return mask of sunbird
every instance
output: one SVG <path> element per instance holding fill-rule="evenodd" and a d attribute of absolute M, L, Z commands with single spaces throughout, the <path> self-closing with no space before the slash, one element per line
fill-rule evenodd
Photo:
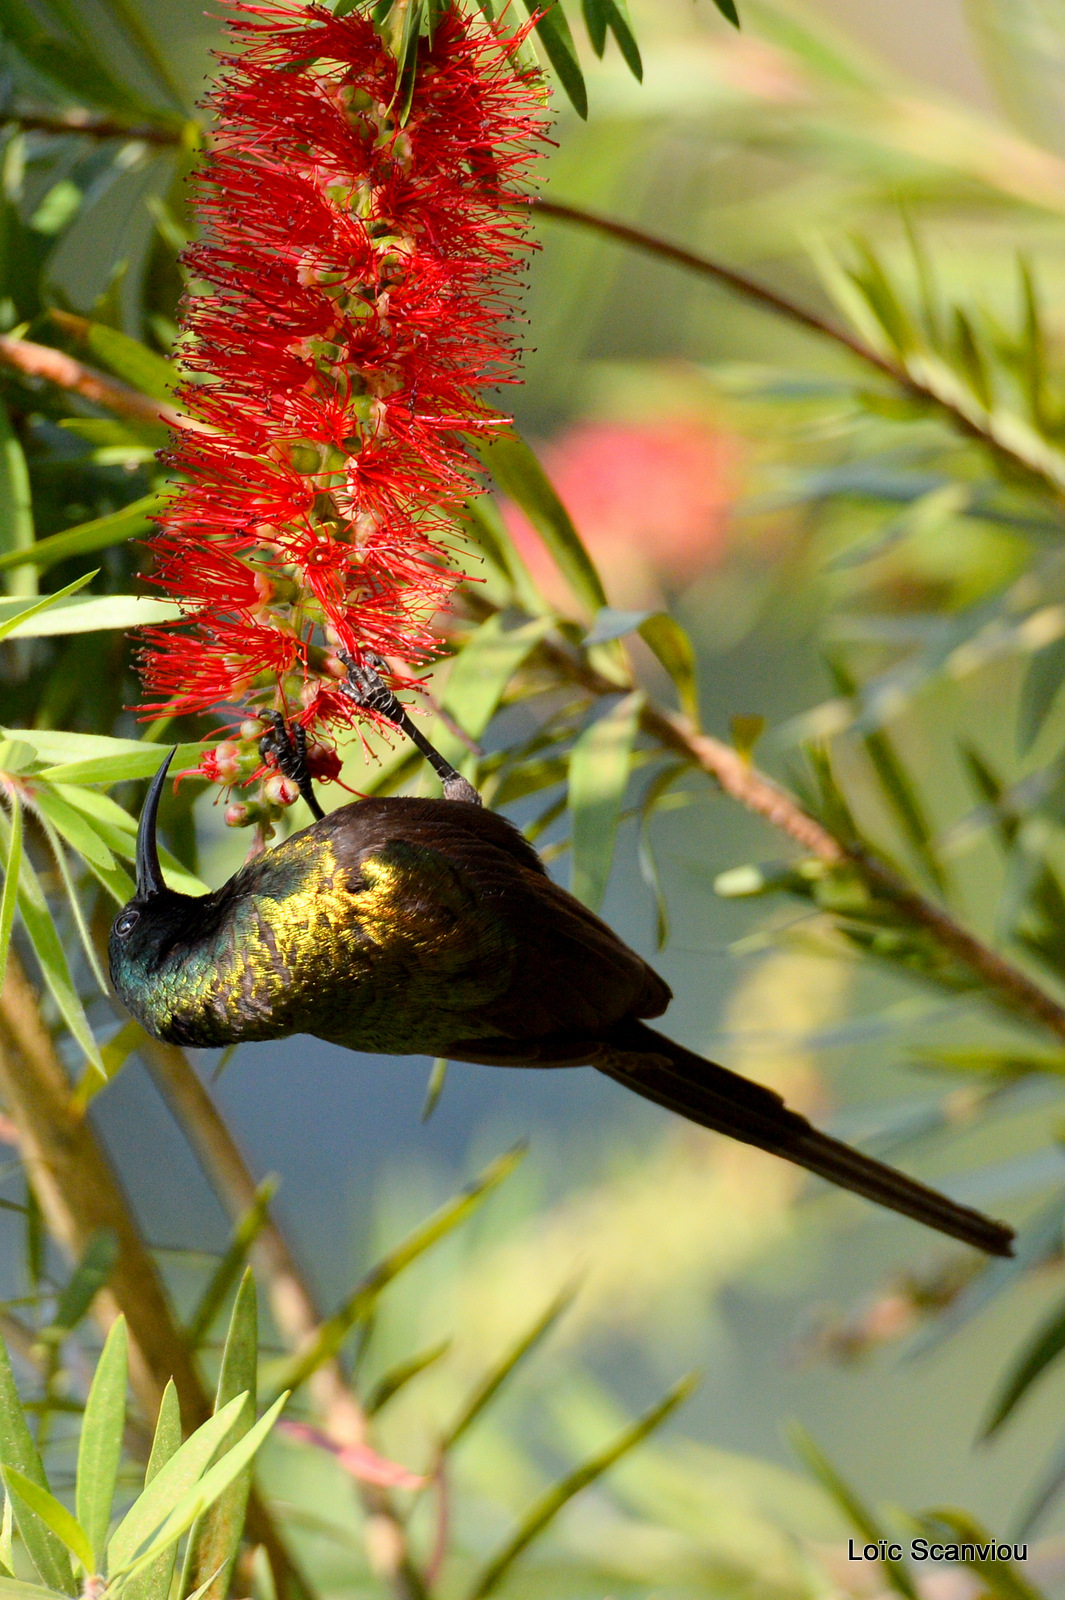
<path fill-rule="evenodd" d="M 158 807 L 172 753 L 151 783 L 138 826 L 135 894 L 113 922 L 109 946 L 111 979 L 122 1002 L 152 1037 L 182 1046 L 213 1047 L 306 1034 L 362 1052 L 436 1057 L 497 1066 L 560 1068 L 590 1065 L 634 1092 L 706 1128 L 778 1155 L 850 1191 L 993 1255 L 1011 1256 L 1013 1231 L 821 1132 L 774 1092 L 680 1046 L 645 1022 L 664 1013 L 673 995 L 661 977 L 580 901 L 552 881 L 535 850 L 511 822 L 483 807 L 475 790 L 430 744 L 375 672 L 349 663 L 352 697 L 403 729 L 426 754 L 443 782 L 445 798 L 365 798 L 323 815 L 310 783 L 302 738 L 277 717 L 262 746 L 297 784 L 317 820 L 248 862 L 221 888 L 200 897 L 176 893 L 162 879 L 156 837 Z"/>

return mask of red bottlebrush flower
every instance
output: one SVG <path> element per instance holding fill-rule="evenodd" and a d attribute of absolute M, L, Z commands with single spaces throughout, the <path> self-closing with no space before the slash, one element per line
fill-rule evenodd
<path fill-rule="evenodd" d="M 483 398 L 485 388 L 514 380 L 515 355 L 504 326 L 511 309 L 507 291 L 524 257 L 521 181 L 543 135 L 541 87 L 511 70 L 503 40 L 452 8 L 421 43 L 410 113 L 401 127 L 396 102 L 396 64 L 367 15 L 241 2 L 231 28 L 243 51 L 229 58 L 211 101 L 218 117 L 212 153 L 198 179 L 197 202 L 206 237 L 186 254 L 197 288 L 186 304 L 182 406 L 205 427 L 179 435 L 166 458 L 183 478 L 155 539 L 156 583 L 184 606 L 184 622 L 150 630 L 142 664 L 152 712 L 192 713 L 240 702 L 254 714 L 276 708 L 323 732 L 358 715 L 335 681 L 335 647 L 359 657 L 368 650 L 418 664 L 434 647 L 428 623 L 462 576 L 447 561 L 453 512 L 480 484 L 462 437 L 506 422 Z"/>

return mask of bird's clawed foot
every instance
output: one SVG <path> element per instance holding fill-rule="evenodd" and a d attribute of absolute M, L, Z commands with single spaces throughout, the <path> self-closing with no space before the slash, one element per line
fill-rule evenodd
<path fill-rule="evenodd" d="M 324 818 L 324 813 L 315 796 L 308 766 L 306 732 L 301 725 L 295 724 L 290 727 L 279 712 L 274 711 L 267 714 L 273 726 L 265 732 L 259 742 L 260 755 L 264 761 L 272 758 L 281 774 L 295 784 L 317 820 Z"/>
<path fill-rule="evenodd" d="M 359 705 L 372 711 L 402 730 L 425 756 L 441 779 L 445 799 L 458 800 L 477 805 L 482 805 L 481 797 L 470 783 L 450 764 L 417 727 L 395 695 L 372 666 L 356 664 L 355 659 L 340 650 L 339 655 L 348 670 L 348 680 L 343 690 Z M 367 660 L 375 660 L 385 665 L 378 657 L 368 656 Z"/>

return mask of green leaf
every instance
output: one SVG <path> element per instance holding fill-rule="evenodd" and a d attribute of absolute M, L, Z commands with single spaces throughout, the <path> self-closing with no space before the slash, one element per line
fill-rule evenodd
<path fill-rule="evenodd" d="M 101 1571 L 107 1543 L 111 1512 L 122 1451 L 128 1369 L 128 1339 L 125 1320 L 121 1315 L 113 1324 L 103 1348 L 86 1402 L 79 1441 L 75 1507 L 78 1521 L 85 1532 L 93 1555 L 92 1571 Z"/>
<path fill-rule="evenodd" d="M 41 784 L 34 790 L 34 804 L 36 809 L 48 817 L 58 831 L 79 854 L 106 870 L 114 867 L 114 859 L 110 851 L 85 817 L 48 786 Z"/>
<path fill-rule="evenodd" d="M 1017 724 L 1017 744 L 1020 755 L 1027 754 L 1039 735 L 1053 707 L 1065 677 L 1065 638 L 1059 638 L 1031 656 L 1022 683 L 1019 700 Z"/>
<path fill-rule="evenodd" d="M 607 0 L 582 0 L 582 9 L 586 27 L 593 50 L 598 57 L 602 58 L 605 52 L 608 22 L 608 9 Z"/>
<path fill-rule="evenodd" d="M 90 1539 L 78 1521 L 47 1489 L 43 1488 L 12 1467 L 3 1466 L 3 1476 L 8 1492 L 28 1506 L 77 1558 L 88 1577 L 94 1573 L 94 1553 Z"/>
<path fill-rule="evenodd" d="M 695 652 L 686 630 L 669 613 L 657 612 L 641 624 L 638 630 L 640 635 L 669 675 L 676 689 L 682 710 L 698 727 L 699 721 L 699 707 Z"/>
<path fill-rule="evenodd" d="M 337 1353 L 352 1328 L 369 1310 L 386 1287 L 416 1259 L 465 1221 L 491 1191 L 512 1172 L 525 1154 L 525 1145 L 519 1145 L 488 1165 L 476 1180 L 434 1213 L 394 1249 L 386 1254 L 365 1276 L 338 1310 L 321 1324 L 313 1341 L 306 1349 L 283 1363 L 274 1382 L 293 1392 L 318 1368 Z"/>
<path fill-rule="evenodd" d="M 449 1063 L 447 1058 L 436 1058 L 433 1063 L 428 1081 L 420 1119 L 424 1123 L 430 1119 L 434 1112 L 444 1088 Z"/>
<path fill-rule="evenodd" d="M 640 806 L 637 849 L 638 863 L 643 878 L 654 898 L 656 913 L 656 946 L 660 951 L 668 941 L 669 931 L 668 905 L 663 891 L 651 839 L 650 824 L 657 808 L 671 786 L 688 768 L 688 763 L 680 761 L 670 763 L 655 774 L 645 793 Z"/>
<path fill-rule="evenodd" d="M 154 776 L 170 747 L 143 741 L 112 741 L 127 746 L 124 754 L 104 755 L 84 760 L 62 763 L 42 769 L 38 775 L 50 782 L 83 785 L 95 783 L 111 784 Z M 198 766 L 210 745 L 186 744 L 175 748 L 174 771 L 186 766 Z"/>
<path fill-rule="evenodd" d="M 512 1536 L 478 1576 L 469 1592 L 468 1600 L 482 1600 L 497 1587 L 519 1556 L 550 1524 L 566 1504 L 577 1494 L 597 1480 L 619 1460 L 637 1446 L 664 1421 L 693 1392 L 697 1379 L 691 1376 L 683 1380 L 650 1411 L 624 1431 L 610 1444 L 547 1490 L 529 1509 Z"/>
<path fill-rule="evenodd" d="M 489 440 L 479 439 L 472 441 L 482 461 L 501 489 L 525 514 L 540 536 L 578 603 L 594 617 L 608 604 L 600 577 L 578 534 L 573 522 L 530 447 L 514 432 L 506 431 Z"/>
<path fill-rule="evenodd" d="M 1040 1591 L 1023 1579 L 1014 1563 L 993 1558 L 987 1559 L 977 1556 L 963 1561 L 963 1565 L 982 1579 L 988 1593 L 1002 1600 L 1045 1600 Z M 950 1508 L 937 1508 L 922 1515 L 919 1520 L 923 1528 L 935 1539 L 994 1548 L 998 1542 L 987 1530 L 966 1514 Z"/>
<path fill-rule="evenodd" d="M 40 614 L 35 610 L 10 618 L 13 624 L 4 636 L 23 638 L 55 636 L 128 629 L 179 620 L 183 614 L 179 605 L 145 596 L 124 595 L 104 596 L 80 596 L 70 604 L 55 607 Z M 0 601 L 0 622 L 10 620 L 6 610 Z"/>
<path fill-rule="evenodd" d="M 506 1381 L 545 1338 L 572 1303 L 576 1293 L 576 1286 L 567 1286 L 551 1302 L 494 1366 L 490 1368 L 478 1384 L 440 1441 L 439 1451 L 442 1456 L 450 1452 L 494 1398 Z"/>
<path fill-rule="evenodd" d="M 442 703 L 472 739 L 478 740 L 487 728 L 510 681 L 532 651 L 552 629 L 553 619 L 547 616 L 538 618 L 505 632 L 503 617 L 497 613 L 488 618 L 474 633 L 453 662 Z"/>
<path fill-rule="evenodd" d="M 230 1242 L 215 1270 L 188 1325 L 186 1338 L 192 1348 L 198 1348 L 208 1334 L 218 1312 L 243 1268 L 249 1251 L 269 1219 L 269 1206 L 277 1189 L 278 1179 L 269 1175 L 257 1187 L 254 1202 L 237 1224 Z M 253 1385 L 247 1383 L 242 1387 L 253 1390 Z"/>
<path fill-rule="evenodd" d="M 35 543 L 32 495 L 27 464 L 20 440 L 12 428 L 7 408 L 0 401 L 0 554 L 24 550 Z M 36 580 L 33 571 L 20 569 L 17 576 L 7 580 L 6 587 L 10 595 L 33 595 L 36 591 Z"/>
<path fill-rule="evenodd" d="M 91 33 L 77 26 L 77 11 L 64 5 L 64 20 L 72 26 L 75 43 L 42 26 L 22 0 L 0 0 L 0 31 L 36 71 L 74 96 L 76 103 L 90 105 L 112 113 L 119 121 L 134 122 L 149 121 L 170 130 L 174 125 L 174 119 L 124 85 L 110 70 L 103 56 L 91 46 Z"/>
<path fill-rule="evenodd" d="M 740 29 L 740 20 L 734 0 L 714 0 L 714 3 L 721 14 L 736 28 Z"/>
<path fill-rule="evenodd" d="M 633 77 L 640 83 L 643 79 L 643 66 L 641 56 L 629 15 L 626 0 L 604 0 L 610 29 L 614 36 L 621 54 Z M 733 0 L 725 0 L 725 4 L 732 9 L 732 16 L 725 10 L 725 15 L 738 26 Z M 720 8 L 722 0 L 716 0 Z"/>
<path fill-rule="evenodd" d="M 60 1343 L 76 1328 L 88 1312 L 96 1296 L 106 1285 L 120 1253 L 117 1236 L 111 1228 L 100 1228 L 94 1232 L 58 1301 L 50 1324 L 39 1337 L 48 1342 Z"/>
<path fill-rule="evenodd" d="M 440 1359 L 451 1349 L 452 1339 L 445 1339 L 440 1342 L 398 1364 L 389 1370 L 376 1382 L 365 1402 L 366 1416 L 374 1416 L 408 1383 Z"/>
<path fill-rule="evenodd" d="M 0 901 L 0 984 L 5 974 L 22 866 L 23 840 L 22 806 L 16 790 L 11 795 L 12 813 L 9 841 L 6 858 L 3 892 Z"/>
<path fill-rule="evenodd" d="M 0 1465 L 5 1469 L 13 1468 L 36 1486 L 47 1491 L 47 1481 L 38 1451 L 27 1426 L 5 1346 L 0 1338 Z M 42 1581 L 51 1589 L 70 1595 L 76 1594 L 77 1590 L 67 1553 L 62 1542 L 55 1534 L 23 1500 L 19 1499 L 13 1504 L 14 1518 L 27 1552 Z"/>
<path fill-rule="evenodd" d="M 175 1384 L 171 1378 L 163 1393 L 144 1482 L 146 1488 L 178 1451 L 182 1443 L 180 1405 Z M 122 1600 L 169 1600 L 177 1552 L 176 1544 L 160 1555 L 156 1562 L 147 1565 L 122 1588 Z"/>
<path fill-rule="evenodd" d="M 82 336 L 92 353 L 114 373 L 139 392 L 163 403 L 173 403 L 175 385 L 179 380 L 178 375 L 170 362 L 138 340 L 100 322 L 90 322 Z"/>
<path fill-rule="evenodd" d="M 59 601 L 81 589 L 95 577 L 98 573 L 92 572 L 77 579 L 65 588 L 55 593 L 30 602 L 15 602 L 15 614 L 4 618 L 0 614 L 0 640 L 5 639 L 24 623 L 57 605 Z"/>
<path fill-rule="evenodd" d="M 807 1432 L 797 1423 L 791 1423 L 786 1431 L 792 1446 L 844 1515 L 868 1543 L 877 1543 L 885 1537 L 873 1514 L 839 1475 Z M 906 1567 L 899 1561 L 887 1560 L 881 1564 L 886 1583 L 906 1600 L 921 1600 Z"/>
<path fill-rule="evenodd" d="M 250 1463 L 219 1497 L 192 1535 L 187 1566 L 200 1592 L 224 1600 L 240 1544 L 252 1479 Z M 257 1387 L 258 1331 L 256 1290 L 252 1273 L 246 1270 L 236 1297 L 225 1343 L 216 1396 L 216 1411 L 240 1394 L 247 1394 L 249 1403 L 236 1417 L 226 1442 L 232 1446 L 247 1433 L 254 1419 Z"/>
<path fill-rule="evenodd" d="M 558 78 L 579 116 L 586 121 L 588 113 L 587 91 L 571 33 L 559 0 L 547 0 L 545 5 L 536 0 L 525 0 L 526 9 L 535 20 L 536 30 L 544 51 Z"/>
<path fill-rule="evenodd" d="M 20 1581 L 4 1574 L 0 1579 L 0 1600 L 57 1600 L 58 1592 L 40 1585 Z"/>
<path fill-rule="evenodd" d="M 1061 1301 L 1050 1313 L 1016 1359 L 991 1408 L 982 1436 L 987 1439 L 1000 1428 L 1032 1385 L 1052 1365 L 1065 1349 L 1065 1301 Z"/>
<path fill-rule="evenodd" d="M 102 1071 L 99 1053 L 79 997 L 73 983 L 60 937 L 48 909 L 46 899 L 28 858 L 23 850 L 17 892 L 19 913 L 45 982 L 68 1029 L 96 1070 Z M 0 810 L 0 844 L 6 844 L 9 856 L 11 849 L 12 825 Z"/>
<path fill-rule="evenodd" d="M 28 564 L 43 570 L 72 557 L 85 554 L 124 542 L 152 529 L 151 514 L 161 511 L 166 503 L 166 493 L 161 491 L 149 494 L 119 510 L 83 523 L 38 541 L 30 549 L 10 551 L 0 555 L 0 572 Z"/>
<path fill-rule="evenodd" d="M 108 1569 L 112 1578 L 129 1570 L 145 1542 L 153 1537 L 180 1501 L 200 1483 L 219 1446 L 227 1435 L 246 1399 L 241 1394 L 201 1425 L 159 1469 L 129 1510 L 112 1536 L 108 1546 Z"/>
<path fill-rule="evenodd" d="M 163 1551 L 176 1542 L 198 1517 L 212 1506 L 249 1464 L 268 1434 L 288 1399 L 287 1391 L 281 1395 L 263 1417 L 213 1466 L 177 1500 L 147 1546 L 130 1566 L 118 1570 L 134 1573 L 153 1562 Z M 141 1499 L 146 1499 L 158 1486 L 171 1466 L 180 1458 L 181 1452 L 161 1472 Z M 248 1396 L 239 1396 L 231 1405 L 248 1405 Z M 227 1416 L 230 1410 L 228 1405 L 217 1417 Z M 116 1575 L 116 1568 L 111 1566 L 112 1577 Z"/>
<path fill-rule="evenodd" d="M 510 584 L 518 605 L 531 615 L 541 615 L 550 609 L 537 589 L 522 555 L 510 535 L 493 497 L 485 494 L 473 498 L 463 507 L 459 520 L 466 531 L 475 541 L 490 561 Z"/>
<path fill-rule="evenodd" d="M 621 807 L 630 772 L 634 744 L 644 700 L 638 691 L 621 699 L 587 728 L 574 745 L 570 758 L 568 803 L 572 814 L 573 856 L 571 892 L 593 911 L 601 905 L 609 879 Z"/>

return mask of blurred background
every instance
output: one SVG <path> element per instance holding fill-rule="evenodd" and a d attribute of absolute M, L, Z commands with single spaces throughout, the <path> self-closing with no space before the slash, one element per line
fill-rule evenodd
<path fill-rule="evenodd" d="M 256 1173 L 279 1175 L 277 1209 L 329 1305 L 383 1249 L 501 1150 L 527 1139 L 525 1162 L 468 1228 L 406 1276 L 380 1313 L 364 1360 L 373 1371 L 453 1327 L 454 1349 L 389 1423 L 390 1454 L 416 1459 L 431 1415 L 566 1284 L 579 1285 L 573 1306 L 462 1456 L 469 1541 L 481 1546 L 543 1476 L 696 1367 L 702 1384 L 665 1430 L 562 1517 L 513 1592 L 531 1596 L 873 1593 L 880 1580 L 847 1571 L 840 1514 L 805 1474 L 783 1427 L 796 1418 L 871 1503 L 963 1506 L 1003 1537 L 1014 1528 L 1062 1435 L 1065 1371 L 1055 1371 L 991 1444 L 978 1435 L 1007 1360 L 1060 1294 L 1060 1270 L 1033 1272 L 953 1331 L 948 1313 L 971 1267 L 947 1242 L 675 1120 L 588 1070 L 542 1074 L 452 1065 L 433 1116 L 422 1121 L 428 1062 L 363 1058 L 306 1039 L 239 1049 L 214 1090 Z M 815 708 L 838 701 L 832 658 L 877 671 L 907 642 L 955 638 L 1039 562 L 1022 516 L 981 519 L 953 489 L 934 421 L 901 434 L 888 410 L 856 405 L 854 372 L 838 349 L 711 283 L 559 222 L 541 220 L 524 303 L 525 384 L 504 400 L 534 445 L 600 569 L 613 607 L 673 610 L 698 647 L 704 727 L 727 740 L 733 716 L 764 718 L 759 763 L 787 778 Z M 549 198 L 605 212 L 703 252 L 837 319 L 816 260 L 825 243 L 865 235 L 909 284 L 916 278 L 906 228 L 915 227 L 947 288 L 1004 322 L 1016 316 L 1018 249 L 1037 261 L 1050 340 L 1064 332 L 1065 32 L 1049 1 L 825 0 L 802 7 L 743 0 L 738 34 L 703 0 L 630 0 L 645 76 L 635 83 L 611 43 L 601 63 L 581 44 L 592 110 L 583 123 L 561 97 L 543 185 Z M 624 822 L 604 916 L 663 972 L 676 994 L 667 1028 L 686 1043 L 773 1085 L 830 1129 L 899 1160 L 967 1202 L 1020 1221 L 1065 1183 L 1057 1076 L 1024 1081 L 999 1119 L 974 1117 L 970 1086 L 914 1064 L 915 1045 L 961 1048 L 978 1036 L 975 1004 L 834 951 L 805 904 L 715 893 L 719 875 L 783 853 L 770 829 L 695 779 L 684 778 L 651 829 L 670 930 L 657 949 L 655 900 L 639 865 L 637 819 Z M 49 282 L 74 312 L 100 311 L 164 351 L 174 332 L 162 293 L 145 294 L 173 169 L 130 143 L 124 171 L 41 141 L 4 181 L 25 214 L 59 235 Z M 1052 708 L 1029 751 L 1018 754 L 1014 727 L 1026 662 L 1007 651 L 925 679 L 890 724 L 934 826 L 962 913 L 991 937 L 1002 909 L 1003 871 L 985 829 L 963 827 L 976 802 L 957 750 L 970 743 L 1014 779 L 1052 759 L 1065 736 L 1065 712 Z M 228 1226 L 137 1061 L 97 1099 L 95 1114 L 151 1240 L 174 1250 L 221 1247 Z M 334 1533 L 358 1519 L 349 1484 L 283 1443 L 271 1457 L 279 1496 L 297 1501 L 320 1567 L 348 1594 L 350 1554 Z M 221 25 L 191 0 L 137 0 L 179 83 L 198 97 Z M 103 511 L 50 438 L 38 470 L 49 532 Z M 244 851 L 205 794 L 195 805 L 199 875 L 215 886 Z M 1055 1593 L 1065 1573 L 1065 1498 L 1040 1521 L 1039 1582 Z M 548 597 L 567 605 L 536 535 L 516 506 L 501 505 L 505 521 Z M 850 799 L 874 831 L 886 817 L 858 753 L 838 752 Z M 132 737 L 132 682 L 115 660 L 114 728 Z M 112 507 L 145 492 L 136 465 L 113 467 Z M 43 725 L 100 726 L 58 695 Z M 570 872 L 561 823 L 541 837 L 562 882 Z M 497 718 L 485 743 L 502 748 L 521 721 L 520 707 Z M 196 1067 L 210 1080 L 221 1063 L 204 1053 Z M 10 1282 L 22 1271 L 12 1226 Z"/>

